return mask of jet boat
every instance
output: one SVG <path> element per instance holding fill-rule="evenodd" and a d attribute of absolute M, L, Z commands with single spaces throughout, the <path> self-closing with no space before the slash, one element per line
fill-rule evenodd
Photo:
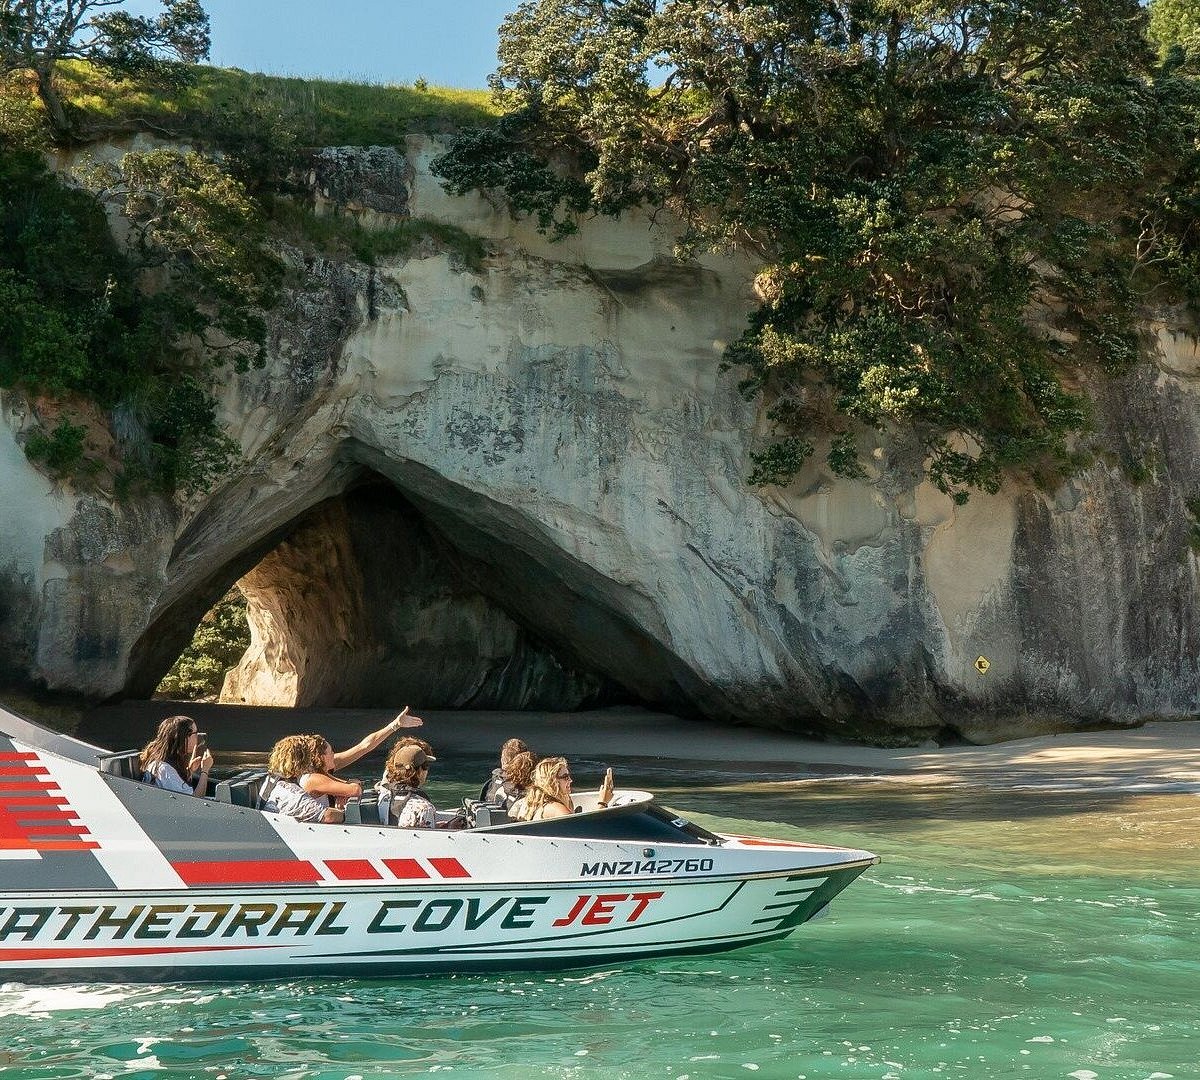
<path fill-rule="evenodd" d="M 29 982 L 271 978 L 299 974 L 396 975 L 608 965 L 732 949 L 784 937 L 816 914 L 878 858 L 866 851 L 710 832 L 656 803 L 648 791 L 618 790 L 607 809 L 596 806 L 596 796 L 576 796 L 581 813 L 540 822 L 513 822 L 483 806 L 471 805 L 473 823 L 464 829 L 409 830 L 381 824 L 369 799 L 348 805 L 346 825 L 310 824 L 261 810 L 264 774 L 245 774 L 220 783 L 214 798 L 180 796 L 139 781 L 136 750 L 117 754 L 49 730 L 0 707 L 0 980 Z"/>

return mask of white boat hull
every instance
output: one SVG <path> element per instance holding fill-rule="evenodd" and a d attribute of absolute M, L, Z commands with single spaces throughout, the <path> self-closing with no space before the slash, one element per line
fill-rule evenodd
<path fill-rule="evenodd" d="M 540 835 L 527 826 L 462 831 L 406 830 L 374 825 L 312 825 L 262 811 L 183 796 L 99 772 L 85 751 L 9 717 L 8 738 L 0 736 L 0 979 L 20 981 L 275 977 L 293 972 L 383 975 L 607 965 L 669 955 L 718 951 L 782 937 L 816 914 L 877 858 L 868 852 L 745 837 L 694 838 L 700 831 L 656 808 L 645 793 L 628 793 L 626 807 L 563 818 Z M 623 836 L 649 827 L 651 839 Z"/>

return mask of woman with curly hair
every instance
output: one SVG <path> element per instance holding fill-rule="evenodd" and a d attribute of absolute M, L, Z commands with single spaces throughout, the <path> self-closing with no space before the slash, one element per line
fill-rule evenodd
<path fill-rule="evenodd" d="M 527 750 L 516 754 L 508 763 L 503 772 L 503 786 L 495 804 L 504 809 L 511 820 L 521 820 L 524 812 L 538 759 L 532 751 Z"/>
<path fill-rule="evenodd" d="M 571 790 L 573 780 L 566 759 L 562 757 L 549 757 L 537 762 L 526 796 L 524 809 L 521 814 L 521 820 L 534 821 L 571 815 L 574 811 Z"/>
<path fill-rule="evenodd" d="M 200 796 L 205 795 L 213 758 L 207 747 L 200 749 L 200 737 L 196 722 L 188 716 L 176 715 L 164 719 L 160 724 L 154 737 L 141 752 L 139 760 L 143 781 L 176 793 Z M 196 770 L 200 773 L 194 788 L 188 780 Z"/>
<path fill-rule="evenodd" d="M 422 726 L 423 720 L 410 714 L 407 706 L 391 723 L 369 734 L 348 750 L 335 752 L 323 736 L 313 734 L 288 736 L 276 743 L 271 753 L 267 768 L 277 779 L 266 800 L 265 809 L 306 821 L 338 824 L 344 820 L 344 805 L 347 798 L 361 796 L 361 782 L 340 780 L 334 773 L 356 762 L 401 728 Z"/>
<path fill-rule="evenodd" d="M 537 763 L 525 800 L 525 806 L 519 817 L 525 821 L 535 821 L 567 816 L 576 811 L 572 798 L 572 778 L 567 760 L 561 757 L 545 758 Z M 598 792 L 597 805 L 601 808 L 606 807 L 613 797 L 613 777 L 611 768 L 606 771 Z"/>

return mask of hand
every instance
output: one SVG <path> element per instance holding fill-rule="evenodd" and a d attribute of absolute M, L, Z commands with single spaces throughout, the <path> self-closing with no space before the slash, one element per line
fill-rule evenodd
<path fill-rule="evenodd" d="M 613 771 L 611 767 L 607 769 L 599 789 L 598 798 L 598 804 L 602 806 L 606 805 L 611 801 L 613 794 Z"/>
<path fill-rule="evenodd" d="M 206 773 L 210 772 L 214 760 L 210 751 L 206 747 L 202 753 L 198 754 L 191 759 L 189 766 L 192 771 L 197 771 L 202 773 Z"/>
<path fill-rule="evenodd" d="M 391 723 L 391 727 L 393 731 L 403 728 L 415 728 L 423 726 L 423 719 L 410 713 L 407 705 L 394 719 Z"/>

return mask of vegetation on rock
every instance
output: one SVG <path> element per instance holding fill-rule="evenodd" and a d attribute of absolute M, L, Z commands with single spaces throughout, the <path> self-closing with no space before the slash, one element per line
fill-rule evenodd
<path fill-rule="evenodd" d="M 159 696 L 187 700 L 214 699 L 220 694 L 225 674 L 238 663 L 250 643 L 250 633 L 246 613 L 246 599 L 235 586 L 201 619 L 191 641 L 156 689 Z"/>
<path fill-rule="evenodd" d="M 161 0 L 162 12 L 157 18 L 135 15 L 124 9 L 126 0 L 0 0 L 0 76 L 15 72 L 32 72 L 37 91 L 55 135 L 62 136 L 72 133 L 72 118 L 59 88 L 57 74 L 60 63 L 69 60 L 87 60 L 116 79 L 138 79 L 176 88 L 187 83 L 191 65 L 208 57 L 209 43 L 208 18 L 198 0 Z"/>
<path fill-rule="evenodd" d="M 830 440 L 832 469 L 852 476 L 859 467 L 852 445 L 860 426 L 913 432 L 925 449 L 933 482 L 961 501 L 972 486 L 994 491 L 1010 469 L 1049 480 L 1077 467 L 1076 435 L 1088 426 L 1088 403 L 1078 388 L 1088 373 L 1120 374 L 1136 361 L 1138 303 L 1163 280 L 1194 288 L 1196 57 L 1180 48 L 1156 65 L 1138 0 L 802 0 L 528 0 L 505 20 L 493 90 L 504 117 L 490 127 L 460 135 L 435 166 L 453 191 L 503 189 L 516 212 L 534 214 L 543 229 L 562 236 L 583 213 L 615 214 L 634 205 L 674 208 L 687 224 L 679 255 L 738 245 L 759 253 L 759 308 L 725 360 L 745 373 L 744 392 L 762 396 L 779 438 L 755 456 L 755 482 L 785 482 L 812 453 L 818 434 Z"/>

